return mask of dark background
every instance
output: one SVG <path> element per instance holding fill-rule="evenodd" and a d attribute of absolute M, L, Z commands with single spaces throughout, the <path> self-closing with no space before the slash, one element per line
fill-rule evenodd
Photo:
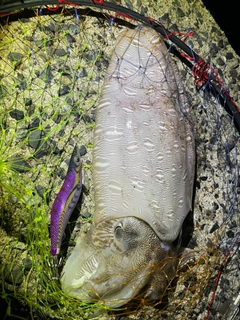
<path fill-rule="evenodd" d="M 225 33 L 231 45 L 238 55 L 240 56 L 240 37 L 239 33 L 240 29 L 240 10 L 239 8 L 240 0 L 202 0 L 202 1 L 220 27 Z"/>

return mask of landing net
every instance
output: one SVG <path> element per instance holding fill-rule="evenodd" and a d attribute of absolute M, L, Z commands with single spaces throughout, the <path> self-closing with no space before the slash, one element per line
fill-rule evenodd
<path fill-rule="evenodd" d="M 105 1 L 89 1 L 60 2 L 52 1 L 0 1 L 0 179 L 0 267 L 1 301 L 6 310 L 2 316 L 17 316 L 21 319 L 88 319 L 91 314 L 102 308 L 101 304 L 88 305 L 63 294 L 59 282 L 52 279 L 52 258 L 50 254 L 49 225 L 49 215 L 52 203 L 65 177 L 71 153 L 75 144 L 79 144 L 84 165 L 84 189 L 82 202 L 77 206 L 65 235 L 62 252 L 63 263 L 74 246 L 82 224 L 91 218 L 94 211 L 92 176 L 92 154 L 95 113 L 104 78 L 117 36 L 122 29 L 135 27 L 141 23 L 154 28 L 164 37 L 171 56 L 178 66 L 190 106 L 190 112 L 196 140 L 197 165 L 194 210 L 184 225 L 183 245 L 195 250 L 195 261 L 178 272 L 176 279 L 166 291 L 166 296 L 149 307 L 139 296 L 131 305 L 116 312 L 108 311 L 103 317 L 110 319 L 118 319 L 123 315 L 133 319 L 230 319 L 237 318 L 240 303 L 239 258 L 239 240 L 238 193 L 239 130 L 240 126 L 238 104 L 239 59 L 231 48 L 222 32 L 198 1 L 183 1 L 180 6 L 176 0 L 168 1 L 167 8 L 159 1 L 103 2 Z"/>

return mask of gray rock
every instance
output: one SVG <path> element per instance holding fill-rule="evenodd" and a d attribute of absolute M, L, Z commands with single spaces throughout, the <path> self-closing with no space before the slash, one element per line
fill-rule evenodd
<path fill-rule="evenodd" d="M 15 156 L 12 161 L 12 166 L 14 169 L 15 170 L 19 172 L 20 173 L 26 172 L 30 170 L 31 168 L 31 167 L 27 161 L 25 160 L 20 156 Z"/>
<path fill-rule="evenodd" d="M 85 146 L 83 145 L 81 145 L 80 150 L 80 155 L 83 156 L 87 153 L 87 150 Z"/>
<path fill-rule="evenodd" d="M 23 57 L 23 54 L 18 52 L 10 52 L 8 56 L 8 57 L 12 62 L 16 62 L 19 63 Z"/>
<path fill-rule="evenodd" d="M 19 286 L 23 281 L 24 275 L 21 266 L 18 266 L 6 265 L 5 270 L 5 280 L 10 284 L 14 285 L 18 285 Z"/>
<path fill-rule="evenodd" d="M 9 112 L 9 113 L 12 118 L 16 120 L 20 120 L 24 118 L 24 112 L 20 110 L 16 109 L 13 110 Z"/>
<path fill-rule="evenodd" d="M 68 33 L 66 36 L 67 41 L 70 43 L 75 43 L 76 41 L 76 40 L 72 35 Z"/>
<path fill-rule="evenodd" d="M 28 138 L 28 143 L 30 147 L 36 150 L 43 146 L 45 142 L 44 141 L 43 139 L 45 136 L 44 132 L 41 130 L 36 130 L 32 132 L 31 133 Z"/>
<path fill-rule="evenodd" d="M 32 104 L 32 99 L 30 98 L 26 98 L 24 99 L 25 105 L 26 106 L 31 106 Z"/>
<path fill-rule="evenodd" d="M 40 185 L 36 185 L 35 188 L 35 189 L 40 197 L 44 198 L 44 194 L 46 191 L 46 189 Z"/>
<path fill-rule="evenodd" d="M 24 273 L 25 275 L 31 270 L 32 266 L 32 260 L 28 257 L 27 257 L 23 259 L 22 262 L 24 269 Z"/>
<path fill-rule="evenodd" d="M 34 117 L 36 118 L 32 118 L 28 128 L 31 129 L 38 128 L 38 127 L 40 123 L 40 118 L 38 117 Z"/>
<path fill-rule="evenodd" d="M 58 48 L 60 49 L 56 49 L 54 52 L 54 54 L 60 57 L 65 56 L 66 55 L 66 51 L 62 48 Z"/>
<path fill-rule="evenodd" d="M 80 78 L 86 77 L 88 74 L 85 68 L 82 68 L 82 69 L 79 75 Z"/>
<path fill-rule="evenodd" d="M 70 87 L 66 85 L 63 85 L 58 91 L 58 96 L 62 96 L 68 94 L 70 91 Z"/>

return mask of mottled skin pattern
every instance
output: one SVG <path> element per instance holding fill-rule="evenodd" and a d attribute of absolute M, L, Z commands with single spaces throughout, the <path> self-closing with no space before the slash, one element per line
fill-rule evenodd
<path fill-rule="evenodd" d="M 75 145 L 70 161 L 67 174 L 63 184 L 53 204 L 51 212 L 51 223 L 50 227 L 51 245 L 51 254 L 55 255 L 59 253 L 63 235 L 68 221 L 77 203 L 81 193 L 82 187 L 82 163 L 79 151 Z"/>
<path fill-rule="evenodd" d="M 188 107 L 180 77 L 163 41 L 155 31 L 146 27 L 138 27 L 137 29 L 124 31 L 119 37 L 110 63 L 97 110 L 93 158 L 94 171 L 95 211 L 93 224 L 89 230 L 81 235 L 72 254 L 68 259 L 62 273 L 62 287 L 65 292 L 84 301 L 100 301 L 111 307 L 119 307 L 138 295 L 150 300 L 160 298 L 169 282 L 174 276 L 177 264 L 176 260 L 177 250 L 172 247 L 172 243 L 178 236 L 185 218 L 191 209 L 195 161 L 195 150 L 193 133 L 188 117 Z"/>

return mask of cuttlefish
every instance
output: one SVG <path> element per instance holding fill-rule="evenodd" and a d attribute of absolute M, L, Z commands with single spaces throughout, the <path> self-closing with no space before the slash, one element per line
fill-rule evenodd
<path fill-rule="evenodd" d="M 193 187 L 195 168 L 195 148 L 193 131 L 189 115 L 189 107 L 179 72 L 168 51 L 162 37 L 155 31 L 148 27 L 139 26 L 134 30 L 124 30 L 117 39 L 105 79 L 99 103 L 97 107 L 93 154 L 93 177 L 95 208 L 93 222 L 90 228 L 81 234 L 72 253 L 67 260 L 62 272 L 61 281 L 63 291 L 69 295 L 86 302 L 100 301 L 107 306 L 114 308 L 121 306 L 140 294 L 144 299 L 155 300 L 160 298 L 175 275 L 178 262 L 179 247 L 176 243 L 182 228 L 183 221 L 192 208 Z M 80 190 L 79 181 L 80 177 L 79 170 L 81 161 L 78 156 L 74 171 L 78 176 L 72 184 L 74 194 Z M 66 206 L 71 206 L 70 200 Z"/>

